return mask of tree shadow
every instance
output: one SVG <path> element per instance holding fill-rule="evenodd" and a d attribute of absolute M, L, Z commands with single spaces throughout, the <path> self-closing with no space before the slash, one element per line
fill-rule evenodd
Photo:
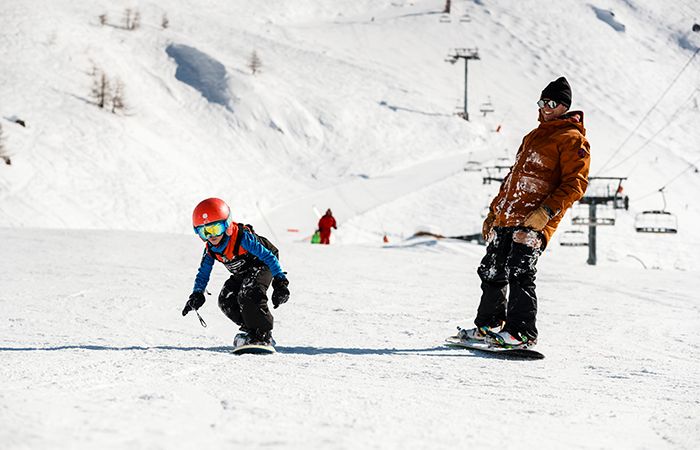
<path fill-rule="evenodd" d="M 428 112 L 410 108 L 394 105 L 390 104 L 383 100 L 378 103 L 378 104 L 389 109 L 394 112 L 399 112 L 399 111 L 412 113 L 430 116 L 451 117 L 451 115 L 443 113 L 438 113 Z"/>

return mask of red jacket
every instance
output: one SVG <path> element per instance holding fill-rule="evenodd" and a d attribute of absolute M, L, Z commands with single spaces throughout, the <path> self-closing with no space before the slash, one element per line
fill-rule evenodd
<path fill-rule="evenodd" d="M 335 219 L 332 215 L 328 214 L 327 214 L 320 218 L 318 225 L 318 229 L 321 231 L 330 231 L 331 228 L 337 228 Z"/>

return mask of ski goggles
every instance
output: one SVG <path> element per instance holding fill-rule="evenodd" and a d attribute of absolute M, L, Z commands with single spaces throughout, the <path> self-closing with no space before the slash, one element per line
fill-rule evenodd
<path fill-rule="evenodd" d="M 225 233 L 226 229 L 228 228 L 227 221 L 223 220 L 215 222 L 194 227 L 195 231 L 203 241 L 213 237 L 219 236 Z"/>
<path fill-rule="evenodd" d="M 557 107 L 559 103 L 553 100 L 548 100 L 540 99 L 537 103 L 537 104 L 539 108 L 543 108 L 546 106 L 551 109 L 553 109 Z"/>

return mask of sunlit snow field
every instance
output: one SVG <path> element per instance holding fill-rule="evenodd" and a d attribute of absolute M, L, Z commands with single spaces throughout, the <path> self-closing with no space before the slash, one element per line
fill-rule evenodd
<path fill-rule="evenodd" d="M 693 0 L 453 1 L 450 17 L 442 16 L 443 0 L 89 1 L 21 0 L 4 4 L 0 16 L 0 111 L 3 153 L 13 164 L 0 166 L 0 449 L 201 448 L 605 448 L 696 449 L 700 444 L 700 236 L 694 226 L 700 222 L 700 57 L 700 34 L 691 29 L 700 19 L 700 6 Z M 545 360 L 523 361 L 446 348 L 441 343 L 460 326 L 471 326 L 481 292 L 476 271 L 485 247 L 459 240 L 412 236 L 418 230 L 449 237 L 479 233 L 485 207 L 499 186 L 482 182 L 494 165 L 510 165 L 523 136 L 537 125 L 536 101 L 544 85 L 563 74 L 573 86 L 573 108 L 582 110 L 592 153 L 591 175 L 623 177 L 630 210 L 599 210 L 616 225 L 598 228 L 597 265 L 587 265 L 588 248 L 559 245 L 578 230 L 569 220 L 588 211 L 574 211 L 562 223 L 538 265 L 539 345 Z M 282 265 L 290 280 L 291 301 L 274 311 L 278 354 L 269 357 L 235 356 L 229 352 L 236 329 L 219 311 L 215 300 L 227 273 L 216 266 L 208 290 L 213 294 L 200 311 L 208 326 L 180 312 L 191 290 L 203 247 L 189 223 L 194 205 L 212 195 L 230 203 L 236 221 L 248 222 L 280 247 Z M 93 66 L 124 83 L 127 109 L 117 114 L 98 109 L 90 95 Z M 636 234 L 636 216 L 647 209 L 672 212 L 678 234 Z M 477 48 L 482 59 L 469 62 L 469 123 L 453 114 L 463 103 L 464 65 L 444 62 L 453 48 Z M 307 245 L 320 213 L 331 207 L 339 223 L 330 246 Z M 123 28 L 125 8 L 140 12 L 141 27 L 131 31 Z M 248 65 L 253 49 L 263 61 L 255 76 Z M 489 104 L 495 111 L 482 116 L 480 109 Z"/>

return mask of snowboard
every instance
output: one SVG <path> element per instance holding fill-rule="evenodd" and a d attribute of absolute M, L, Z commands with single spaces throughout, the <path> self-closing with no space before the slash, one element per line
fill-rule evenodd
<path fill-rule="evenodd" d="M 445 345 L 454 348 L 460 348 L 487 352 L 501 355 L 505 357 L 511 357 L 523 359 L 544 359 L 545 355 L 531 348 L 521 348 L 511 349 L 499 347 L 494 347 L 482 341 L 466 341 L 453 336 L 447 338 Z"/>
<path fill-rule="evenodd" d="M 243 345 L 233 348 L 233 353 L 237 355 L 246 354 L 272 354 L 276 353 L 275 348 L 271 345 L 249 344 Z"/>

